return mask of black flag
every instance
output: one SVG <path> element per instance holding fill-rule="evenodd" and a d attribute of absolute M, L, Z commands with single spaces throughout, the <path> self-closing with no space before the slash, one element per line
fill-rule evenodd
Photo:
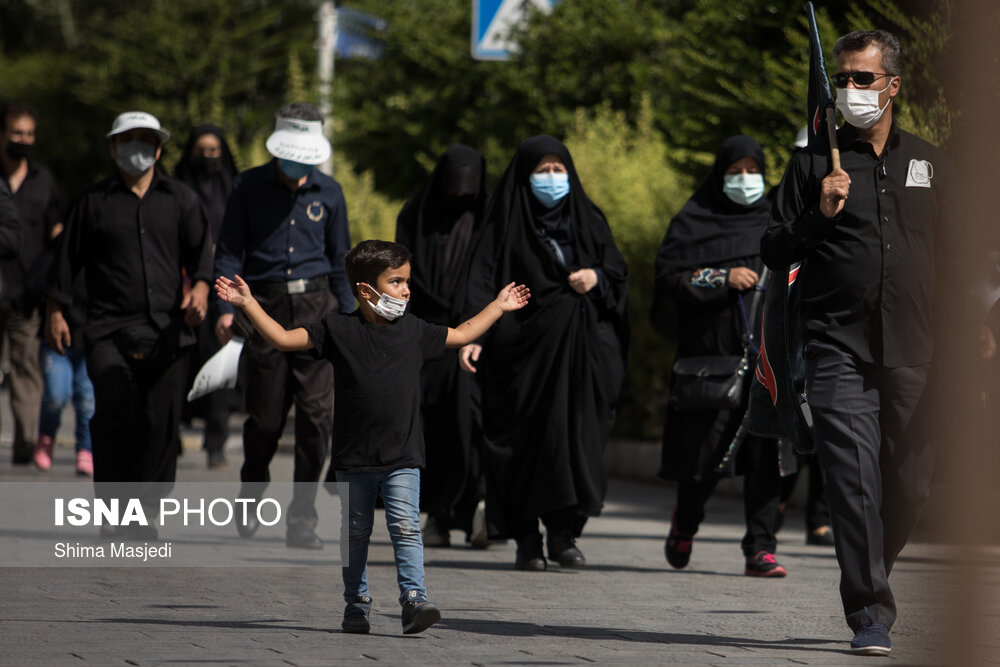
<path fill-rule="evenodd" d="M 804 269 L 800 262 L 773 272 L 768 277 L 762 322 L 761 349 L 750 394 L 749 431 L 755 435 L 791 439 L 799 452 L 808 453 L 813 450 L 812 420 L 805 394 L 805 378 L 800 317 L 800 290 L 798 284 L 799 272 Z M 827 74 L 812 2 L 806 2 L 810 34 L 810 60 L 808 94 L 808 145 L 814 145 L 825 132 L 829 138 L 832 168 L 839 168 L 834 111 L 835 106 Z"/>
<path fill-rule="evenodd" d="M 835 106 L 827 71 L 812 2 L 806 2 L 810 36 L 810 58 L 808 92 L 808 145 L 813 145 L 825 131 L 830 141 L 833 168 L 840 168 L 839 153 L 837 149 L 835 115 Z"/>

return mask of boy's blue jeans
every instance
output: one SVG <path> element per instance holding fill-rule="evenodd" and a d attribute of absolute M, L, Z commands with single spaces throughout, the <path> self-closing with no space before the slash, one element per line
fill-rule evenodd
<path fill-rule="evenodd" d="M 401 602 L 405 599 L 416 601 L 427 600 L 424 583 L 423 548 L 419 522 L 420 473 L 418 468 L 404 468 L 388 472 L 335 472 L 338 483 L 347 483 L 349 498 L 341 500 L 343 519 L 347 528 L 349 561 L 342 570 L 345 589 L 344 600 L 351 603 L 357 595 L 370 595 L 367 578 L 367 563 L 368 549 L 373 526 L 376 499 L 380 494 L 385 508 L 386 521 L 394 551 Z M 418 591 L 415 595 L 409 596 L 408 591 Z"/>
<path fill-rule="evenodd" d="M 59 427 L 63 410 L 72 397 L 76 421 L 75 426 L 76 451 L 92 449 L 89 425 L 95 407 L 93 387 L 86 368 L 85 355 L 83 349 L 67 348 L 65 356 L 57 354 L 42 340 L 40 348 L 41 365 L 44 383 L 39 423 L 40 434 L 49 436 L 54 438 Z"/>

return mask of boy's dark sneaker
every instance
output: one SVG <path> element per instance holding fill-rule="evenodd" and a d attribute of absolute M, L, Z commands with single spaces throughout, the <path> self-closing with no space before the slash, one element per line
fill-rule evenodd
<path fill-rule="evenodd" d="M 422 632 L 440 620 L 441 612 L 434 604 L 424 599 L 416 598 L 417 591 L 413 590 L 408 592 L 408 599 L 402 602 L 401 622 L 404 634 L 414 634 Z"/>
<path fill-rule="evenodd" d="M 874 623 L 861 626 L 850 645 L 851 653 L 859 655 L 888 656 L 891 650 L 891 643 L 887 626 L 879 623 Z"/>
<path fill-rule="evenodd" d="M 346 605 L 342 625 L 342 629 L 344 633 L 367 634 L 370 630 L 370 623 L 369 619 L 372 600 L 370 596 L 358 594 L 354 599 Z"/>
<path fill-rule="evenodd" d="M 689 562 L 693 546 L 693 536 L 680 533 L 674 531 L 672 526 L 671 530 L 667 537 L 664 549 L 667 561 L 670 565 L 676 569 L 681 569 L 687 566 Z"/>
<path fill-rule="evenodd" d="M 787 573 L 784 567 L 777 563 L 774 554 L 764 551 L 760 551 L 753 556 L 746 559 L 745 576 L 766 577 L 773 578 L 784 577 Z"/>

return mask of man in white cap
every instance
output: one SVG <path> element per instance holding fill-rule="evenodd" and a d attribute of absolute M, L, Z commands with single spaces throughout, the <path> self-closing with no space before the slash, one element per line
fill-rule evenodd
<path fill-rule="evenodd" d="M 207 220 L 197 195 L 186 185 L 154 169 L 169 134 L 152 114 L 136 111 L 119 114 L 108 134 L 109 148 L 116 167 L 112 175 L 84 189 L 71 206 L 51 274 L 45 331 L 48 344 L 61 355 L 73 341 L 62 310 L 72 305 L 74 277 L 85 270 L 88 302 L 83 332 L 87 367 L 94 386 L 95 410 L 91 423 L 95 482 L 174 482 L 179 439 L 178 427 L 184 392 L 187 356 L 196 339 L 191 328 L 205 319 L 212 264 L 212 241 Z M 185 289 L 185 272 L 192 286 Z M 146 534 L 127 537 L 153 537 Z"/>
<path fill-rule="evenodd" d="M 347 281 L 344 257 L 351 246 L 345 201 L 339 183 L 314 168 L 328 158 L 332 149 L 322 130 L 323 116 L 309 103 L 290 103 L 278 111 L 275 130 L 265 143 L 274 160 L 244 172 L 236 179 L 226 209 L 216 252 L 214 275 L 243 276 L 266 312 L 288 329 L 319 320 L 334 309 L 353 311 L 354 300 Z M 316 489 L 331 441 L 333 406 L 333 366 L 307 352 L 278 352 L 254 332 L 248 339 L 243 352 L 246 364 L 245 405 L 248 417 L 244 425 L 244 463 L 241 471 L 242 497 L 260 497 L 269 479 L 269 464 L 276 450 L 291 404 L 295 404 L 295 458 L 293 499 L 287 514 L 286 546 L 319 550 L 324 544 L 315 532 L 318 519 L 314 505 Z M 231 304 L 219 303 L 220 314 L 215 331 L 223 344 L 233 336 L 234 314 Z M 240 535 L 248 539 L 259 528 L 252 512 L 247 524 L 238 526 Z M 251 329 L 240 313 L 235 326 L 244 334 Z"/>

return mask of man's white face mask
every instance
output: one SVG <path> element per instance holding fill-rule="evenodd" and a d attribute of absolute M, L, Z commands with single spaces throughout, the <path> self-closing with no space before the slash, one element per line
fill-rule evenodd
<path fill-rule="evenodd" d="M 884 106 L 879 106 L 879 95 L 891 85 L 893 77 L 889 77 L 889 83 L 881 91 L 853 88 L 837 88 L 837 94 L 836 105 L 843 115 L 847 123 L 858 128 L 867 129 L 877 123 L 890 103 L 892 98 L 888 100 Z"/>

